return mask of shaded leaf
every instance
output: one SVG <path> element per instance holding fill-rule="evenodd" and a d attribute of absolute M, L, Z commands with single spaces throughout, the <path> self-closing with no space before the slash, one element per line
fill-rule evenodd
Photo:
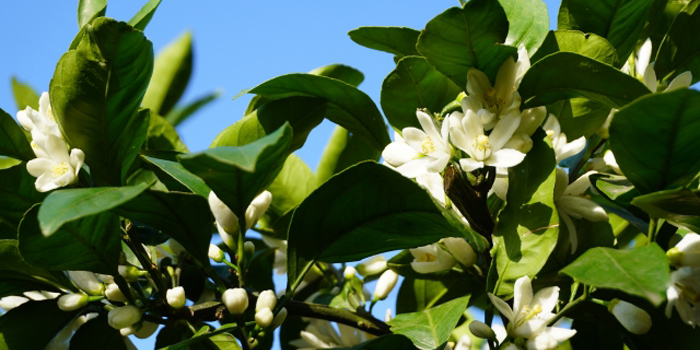
<path fill-rule="evenodd" d="M 400 58 L 405 56 L 420 55 L 416 49 L 418 38 L 421 32 L 412 28 L 402 27 L 360 27 L 347 33 L 352 40 L 358 44 L 369 48 L 394 54 Z"/>
<path fill-rule="evenodd" d="M 192 32 L 186 31 L 157 54 L 154 64 L 153 73 L 141 106 L 150 109 L 160 115 L 167 115 L 176 104 L 184 92 L 189 82 L 191 75 L 193 62 L 192 39 Z"/>
<path fill-rule="evenodd" d="M 25 163 L 19 165 L 9 168 L 0 170 L 0 199 L 0 219 L 6 224 L 16 231 L 16 229 L 20 222 L 25 212 L 30 209 L 33 205 L 42 201 L 47 194 L 36 191 L 34 183 L 36 179 L 27 172 Z M 16 238 L 16 234 L 15 236 L 10 238 Z"/>
<path fill-rule="evenodd" d="M 71 285 L 63 272 L 54 272 L 33 266 L 24 261 L 19 251 L 17 239 L 2 239 L 0 242 L 0 275 L 4 285 L 8 279 L 14 279 L 31 282 L 40 283 L 45 286 L 62 287 Z"/>
<path fill-rule="evenodd" d="M 696 9 L 700 6 L 700 1 L 695 1 L 688 4 L 678 15 L 671 26 L 660 47 L 654 67 L 660 79 L 669 81 L 678 75 L 687 71 L 691 71 L 693 77 L 691 85 L 700 80 L 700 44 L 697 39 L 698 38 L 692 34 L 700 32 L 700 11 Z"/>
<path fill-rule="evenodd" d="M 400 314 L 388 322 L 393 333 L 403 335 L 410 339 L 415 346 L 420 349 L 436 349 L 448 340 L 451 332 L 455 327 L 466 308 L 469 300 L 469 296 L 465 296 L 426 310 L 414 313 Z"/>
<path fill-rule="evenodd" d="M 30 144 L 21 128 L 10 115 L 5 112 L 4 110 L 0 109 L 0 155 L 8 156 L 27 161 L 36 158 Z"/>
<path fill-rule="evenodd" d="M 150 112 L 148 132 L 145 147 L 150 150 L 165 150 L 186 153 L 188 149 L 173 126 L 164 118 L 152 111 Z"/>
<path fill-rule="evenodd" d="M 47 345 L 81 310 L 65 311 L 59 309 L 56 299 L 53 300 L 30 301 L 10 310 L 0 318 L 0 348 L 5 349 L 44 349 Z M 39 333 L 37 329 L 41 330 Z"/>
<path fill-rule="evenodd" d="M 75 350 L 92 349 L 111 350 L 127 350 L 126 344 L 119 331 L 113 328 L 108 324 L 107 313 L 101 313 L 98 317 L 89 321 L 78 329 L 70 340 L 70 349 Z"/>
<path fill-rule="evenodd" d="M 631 203 L 636 206 L 642 209 L 652 217 L 665 219 L 674 224 L 684 226 L 695 232 L 700 231 L 700 190 L 677 189 L 675 190 L 659 191 L 634 198 Z"/>
<path fill-rule="evenodd" d="M 337 125 L 326 146 L 316 169 L 316 177 L 319 185 L 326 181 L 332 176 L 355 164 L 368 160 L 378 161 L 380 157 L 380 151 L 370 145 L 361 138 L 350 134 L 349 130 Z"/>

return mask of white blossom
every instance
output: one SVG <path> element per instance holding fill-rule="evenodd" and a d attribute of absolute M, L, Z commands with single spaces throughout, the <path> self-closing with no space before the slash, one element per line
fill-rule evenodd
<path fill-rule="evenodd" d="M 108 316 L 108 323 L 111 327 L 119 330 L 123 328 L 127 328 L 140 321 L 142 312 L 138 307 L 131 305 L 126 305 L 128 306 L 118 307 L 109 311 Z"/>
<path fill-rule="evenodd" d="M 226 290 L 222 295 L 222 301 L 230 313 L 236 315 L 242 314 L 247 308 L 249 304 L 249 301 L 246 290 L 242 288 L 232 288 Z"/>
<path fill-rule="evenodd" d="M 32 176 L 37 177 L 35 184 L 37 191 L 41 192 L 45 192 L 72 184 L 78 179 L 78 174 L 84 162 L 84 153 L 79 149 L 72 149 L 69 155 L 65 142 L 55 135 L 46 135 L 45 149 L 42 150 L 46 156 L 33 159 L 27 162 L 27 170 Z"/>
<path fill-rule="evenodd" d="M 277 302 L 277 298 L 275 294 L 272 290 L 263 290 L 259 295 L 256 304 L 256 312 L 257 312 L 265 308 L 274 309 Z"/>
<path fill-rule="evenodd" d="M 471 339 L 468 335 L 464 334 L 466 335 L 462 335 L 456 345 L 454 346 L 454 350 L 470 350 L 472 345 L 472 343 Z"/>
<path fill-rule="evenodd" d="M 467 75 L 467 95 L 461 103 L 465 114 L 467 110 L 473 111 L 487 130 L 493 128 L 495 124 L 506 115 L 515 113 L 519 115 L 520 97 L 516 90 L 516 75 L 518 72 L 516 68 L 516 64 L 512 57 L 508 57 L 502 64 L 497 74 L 495 85 L 491 86 L 489 79 L 484 73 L 474 68 L 470 68 Z"/>
<path fill-rule="evenodd" d="M 363 261 L 356 266 L 358 273 L 363 276 L 372 275 L 378 274 L 383 272 L 387 267 L 387 263 L 386 258 L 382 255 L 377 255 Z"/>
<path fill-rule="evenodd" d="M 550 114 L 546 122 L 544 123 L 543 128 L 546 132 L 552 143 L 552 146 L 554 150 L 557 164 L 567 158 L 577 154 L 585 148 L 586 144 L 586 138 L 583 136 L 571 142 L 567 142 L 567 138 L 566 134 L 561 132 L 561 128 L 557 118 L 552 114 Z"/>
<path fill-rule="evenodd" d="M 128 300 L 121 290 L 120 289 L 117 284 L 113 283 L 109 283 L 111 284 L 107 284 L 105 291 L 105 295 L 108 300 L 113 301 L 121 302 L 125 302 Z"/>
<path fill-rule="evenodd" d="M 672 264 L 676 266 L 683 266 L 700 267 L 700 235 L 691 232 L 687 234 L 672 248 L 667 253 L 667 255 Z"/>
<path fill-rule="evenodd" d="M 632 76 L 642 80 L 642 81 L 652 93 L 657 93 L 659 86 L 656 74 L 653 66 L 650 62 L 653 49 L 651 40 L 647 38 L 643 45 L 640 47 L 639 51 L 635 53 L 634 58 L 634 72 L 630 71 L 629 62 L 626 62 L 622 69 L 622 71 Z M 688 88 L 692 82 L 692 74 L 689 70 L 676 76 L 662 92 L 669 92 L 677 89 Z"/>
<path fill-rule="evenodd" d="M 696 297 L 700 294 L 700 267 L 696 267 L 684 266 L 671 273 L 671 283 L 666 292 L 668 301 L 665 312 L 667 317 L 671 317 L 674 306 L 683 322 L 693 327 L 700 323 L 700 305 Z"/>
<path fill-rule="evenodd" d="M 589 221 L 595 222 L 608 220 L 607 212 L 601 206 L 589 199 L 584 197 L 584 193 L 591 185 L 589 177 L 594 172 L 589 172 L 583 175 L 571 184 L 568 184 L 568 175 L 564 169 L 557 168 L 557 173 L 554 198 L 561 220 L 564 221 L 569 232 L 572 252 L 576 251 L 578 240 L 576 229 L 572 217 L 578 219 L 584 218 Z"/>
<path fill-rule="evenodd" d="M 441 243 L 445 245 L 445 246 L 451 255 L 461 264 L 466 267 L 470 267 L 476 263 L 477 258 L 476 254 L 471 246 L 465 239 L 456 237 L 450 237 L 448 238 L 442 238 Z"/>
<path fill-rule="evenodd" d="M 448 199 L 444 189 L 444 181 L 442 176 L 438 173 L 426 173 L 419 175 L 415 178 L 416 182 L 422 187 L 427 190 L 430 195 L 444 207 L 447 205 Z"/>
<path fill-rule="evenodd" d="M 652 325 L 652 321 L 650 315 L 644 310 L 628 302 L 618 299 L 613 299 L 608 306 L 609 310 L 623 326 L 625 329 L 634 334 L 640 335 L 648 332 Z"/>
<path fill-rule="evenodd" d="M 257 222 L 265 213 L 269 207 L 272 200 L 272 193 L 268 191 L 264 191 L 256 196 L 247 208 L 245 213 L 246 223 L 246 230 L 254 226 Z"/>
<path fill-rule="evenodd" d="M 300 332 L 300 339 L 293 340 L 289 344 L 301 350 L 326 349 L 341 347 L 351 347 L 373 338 L 374 336 L 346 325 L 340 324 L 337 325 L 338 331 L 334 328 L 331 322 L 318 319 L 311 319 L 309 324 L 304 330 Z"/>
<path fill-rule="evenodd" d="M 414 259 L 411 263 L 411 267 L 418 273 L 431 273 L 449 270 L 454 266 L 455 260 L 451 255 L 436 244 L 432 244 L 416 248 L 409 249 L 410 253 L 413 255 Z"/>

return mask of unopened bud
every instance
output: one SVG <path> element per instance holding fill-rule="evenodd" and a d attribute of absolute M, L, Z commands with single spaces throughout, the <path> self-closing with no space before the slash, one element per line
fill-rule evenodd
<path fill-rule="evenodd" d="M 88 303 L 88 296 L 84 294 L 74 293 L 66 294 L 60 297 L 59 298 L 57 303 L 59 308 L 64 311 L 71 311 L 75 310 L 84 306 Z"/>
<path fill-rule="evenodd" d="M 265 213 L 269 207 L 272 200 L 272 194 L 268 191 L 263 191 L 262 193 L 255 197 L 251 203 L 248 207 L 245 214 L 246 224 L 246 228 L 248 229 L 254 226 L 257 222 Z"/>
<path fill-rule="evenodd" d="M 608 305 L 608 309 L 624 327 L 626 329 L 631 333 L 639 335 L 647 333 L 651 327 L 652 323 L 650 315 L 644 310 L 628 302 L 614 298 Z"/>
<path fill-rule="evenodd" d="M 89 295 L 102 295 L 104 292 L 104 286 L 97 278 L 96 274 L 92 272 L 86 271 L 67 271 L 68 275 L 79 288 L 84 291 Z"/>
<path fill-rule="evenodd" d="M 357 265 L 357 270 L 360 275 L 365 276 L 378 274 L 383 272 L 386 270 L 387 266 L 386 258 L 382 255 L 378 255 L 364 261 Z"/>
<path fill-rule="evenodd" d="M 547 114 L 546 107 L 542 106 L 540 107 L 532 108 L 524 110 L 521 115 L 521 121 L 519 125 L 514 134 L 523 133 L 529 136 L 531 136 L 543 122 Z"/>
<path fill-rule="evenodd" d="M 529 135 L 522 133 L 518 133 L 513 135 L 503 147 L 504 148 L 514 149 L 522 153 L 526 153 L 530 151 L 533 146 L 533 142 Z"/>
<path fill-rule="evenodd" d="M 271 325 L 274 319 L 274 316 L 270 308 L 266 307 L 256 312 L 255 316 L 255 320 L 256 324 L 262 328 L 266 328 Z"/>
<path fill-rule="evenodd" d="M 356 272 L 357 272 L 355 268 L 351 266 L 347 266 L 344 271 L 344 275 L 346 279 L 350 279 L 355 276 Z"/>
<path fill-rule="evenodd" d="M 238 315 L 244 313 L 247 308 L 249 304 L 247 293 L 244 288 L 232 288 L 225 291 L 222 296 L 222 301 L 230 313 L 234 315 Z"/>
<path fill-rule="evenodd" d="M 387 270 L 379 277 L 374 293 L 374 300 L 384 300 L 392 290 L 395 286 L 398 280 L 398 274 L 391 270 Z"/>
<path fill-rule="evenodd" d="M 117 284 L 111 283 L 113 284 L 108 284 L 105 293 L 106 298 L 111 301 L 121 302 L 125 302 L 128 300 L 127 299 L 120 289 Z"/>
<path fill-rule="evenodd" d="M 108 323 L 111 327 L 119 330 L 123 328 L 129 327 L 135 323 L 139 322 L 141 318 L 142 312 L 139 308 L 131 305 L 126 305 L 128 306 L 118 307 L 108 312 Z"/>
<path fill-rule="evenodd" d="M 453 237 L 448 238 L 444 238 L 442 242 L 445 246 L 451 255 L 460 263 L 464 266 L 469 267 L 475 264 L 477 260 L 477 256 L 470 244 L 463 238 Z"/>
<path fill-rule="evenodd" d="M 141 275 L 141 272 L 137 267 L 129 265 L 119 265 L 118 267 L 118 271 L 121 276 L 128 282 L 136 282 Z"/>
<path fill-rule="evenodd" d="M 469 325 L 469 329 L 471 333 L 475 336 L 479 338 L 486 339 L 495 339 L 495 333 L 491 327 L 484 323 L 476 320 L 473 320 Z"/>
<path fill-rule="evenodd" d="M 255 245 L 254 243 L 250 241 L 246 241 L 245 243 L 244 241 L 244 251 L 246 255 L 247 256 L 252 257 L 255 252 Z"/>
<path fill-rule="evenodd" d="M 238 222 L 238 218 L 217 196 L 213 191 L 211 191 L 208 198 L 210 209 L 215 217 L 216 221 L 224 230 L 226 232 L 230 234 L 234 234 L 239 231 Z"/>
<path fill-rule="evenodd" d="M 179 286 L 174 288 L 168 289 L 166 293 L 166 297 L 168 304 L 172 307 L 176 309 L 182 308 L 186 302 L 185 289 L 181 286 Z"/>
<path fill-rule="evenodd" d="M 208 257 L 214 261 L 220 263 L 225 259 L 225 255 L 223 251 L 216 245 L 212 244 L 210 244 L 208 252 Z"/>
<path fill-rule="evenodd" d="M 275 294 L 272 290 L 265 290 L 260 293 L 257 300 L 256 305 L 256 312 L 257 312 L 265 308 L 274 309 L 275 305 L 276 307 L 277 298 Z"/>

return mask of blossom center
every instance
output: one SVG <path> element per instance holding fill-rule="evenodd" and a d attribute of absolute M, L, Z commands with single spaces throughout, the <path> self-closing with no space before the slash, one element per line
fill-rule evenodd
<path fill-rule="evenodd" d="M 420 257 L 416 259 L 419 262 L 433 262 L 437 260 L 436 256 L 432 254 L 426 253 L 425 253 L 420 256 Z"/>
<path fill-rule="evenodd" d="M 54 178 L 58 178 L 66 173 L 70 170 L 70 167 L 68 163 L 64 162 L 60 162 L 60 163 L 52 165 L 51 169 L 52 175 Z"/>
<path fill-rule="evenodd" d="M 421 148 L 424 154 L 429 154 L 435 151 L 435 147 L 434 143 L 431 138 L 428 135 L 421 145 Z"/>
<path fill-rule="evenodd" d="M 528 307 L 530 306 L 525 306 L 523 311 L 522 313 L 525 317 L 524 316 L 524 320 L 529 320 L 535 317 L 544 310 L 542 308 L 540 305 L 536 305 L 532 308 Z"/>
<path fill-rule="evenodd" d="M 474 143 L 474 147 L 475 153 L 474 158 L 478 160 L 478 161 L 482 161 L 490 156 L 491 152 L 491 149 L 489 141 L 489 137 L 485 135 L 476 135 Z"/>

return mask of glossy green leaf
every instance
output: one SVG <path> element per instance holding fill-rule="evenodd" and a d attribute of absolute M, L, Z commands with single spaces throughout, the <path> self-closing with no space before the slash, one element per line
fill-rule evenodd
<path fill-rule="evenodd" d="M 58 287 L 64 287 L 70 285 L 64 273 L 60 272 L 49 271 L 38 267 L 32 266 L 23 259 L 19 251 L 17 239 L 2 239 L 0 242 L 0 279 L 5 283 L 7 279 L 14 279 L 39 283 L 43 284 L 44 288 L 52 289 Z"/>
<path fill-rule="evenodd" d="M 19 226 L 19 249 L 21 254 L 27 262 L 35 266 L 50 270 L 70 270 L 89 271 L 106 274 L 116 274 L 121 250 L 121 232 L 118 216 L 107 212 L 72 221 L 63 225 L 50 236 L 44 236 L 40 228 L 38 218 L 39 206 L 34 206 L 24 217 Z"/>
<path fill-rule="evenodd" d="M 631 54 L 644 27 L 645 21 L 649 13 L 653 0 L 605 0 L 597 1 L 575 0 L 564 0 L 561 5 L 559 15 L 559 29 L 573 29 L 597 34 L 606 38 L 616 49 L 623 60 Z"/>
<path fill-rule="evenodd" d="M 146 156 L 142 156 L 143 159 L 157 167 L 174 179 L 186 187 L 194 193 L 198 194 L 206 198 L 211 190 L 209 188 L 203 180 L 185 169 L 180 163 L 164 159 Z"/>
<path fill-rule="evenodd" d="M 414 313 L 400 314 L 388 322 L 393 333 L 403 335 L 410 339 L 415 347 L 421 349 L 436 349 L 448 340 L 452 331 L 456 325 L 466 308 L 469 300 L 469 296 L 465 296 L 426 310 Z"/>
<path fill-rule="evenodd" d="M 108 323 L 107 313 L 101 313 L 98 317 L 91 320 L 80 327 L 70 339 L 70 350 L 98 349 L 103 350 L 127 350 L 126 343 L 118 330 L 111 327 Z"/>
<path fill-rule="evenodd" d="M 38 217 L 42 233 L 46 236 L 50 236 L 66 223 L 82 218 L 94 215 L 114 208 L 134 198 L 149 187 L 149 184 L 142 183 L 136 186 L 130 187 L 103 187 L 57 190 L 50 193 L 43 202 L 39 208 Z"/>
<path fill-rule="evenodd" d="M 454 7 L 447 10 L 430 21 L 420 35 L 417 46 L 418 51 L 439 71 L 451 79 L 460 87 L 466 87 L 466 82 L 468 70 L 473 67 L 482 71 L 493 81 L 503 61 L 508 57 L 516 54 L 516 48 L 509 46 L 503 45 L 508 34 L 508 21 L 506 15 L 498 1 L 484 0 L 472 0 L 460 8 Z"/>
<path fill-rule="evenodd" d="M 476 289 L 477 284 L 471 283 L 474 281 L 464 279 L 464 275 L 460 275 L 461 278 L 448 280 L 434 280 L 414 278 L 405 278 L 401 285 L 396 302 L 396 314 L 400 314 L 425 310 L 448 301 L 470 293 Z"/>
<path fill-rule="evenodd" d="M 619 108 L 641 96 L 650 92 L 640 81 L 608 65 L 578 54 L 569 52 L 559 52 L 547 56 L 533 65 L 523 77 L 519 89 L 525 108 L 548 104 L 561 99 L 577 97 L 583 97 L 598 101 L 614 108 Z"/>
<path fill-rule="evenodd" d="M 27 172 L 25 163 L 6 169 L 0 170 L 0 199 L 0 219 L 2 219 L 3 223 L 9 225 L 15 232 L 25 212 L 35 204 L 42 201 L 47 194 L 36 191 L 34 183 L 36 179 Z M 10 238 L 16 238 L 16 234 L 15 236 Z"/>
<path fill-rule="evenodd" d="M 557 52 L 568 52 L 577 53 L 581 55 L 609 65 L 616 65 L 619 61 L 617 52 L 613 46 L 604 38 L 598 35 L 591 33 L 586 33 L 576 30 L 570 30 L 558 29 L 560 30 L 550 31 L 546 38 L 538 50 L 531 58 L 531 62 L 536 62 L 548 55 Z"/>
<path fill-rule="evenodd" d="M 416 109 L 425 109 L 435 113 L 441 111 L 444 106 L 455 99 L 462 89 L 432 66 L 425 58 L 417 56 L 409 56 L 403 58 L 397 63 L 397 67 L 384 80 L 381 92 L 381 106 L 390 124 L 397 130 L 401 130 L 407 126 L 421 128 L 416 115 Z"/>
<path fill-rule="evenodd" d="M 694 84 L 700 80 L 700 43 L 697 39 L 696 33 L 700 32 L 700 1 L 695 1 L 690 3 L 677 16 L 660 47 L 654 68 L 659 78 L 669 81 L 678 75 L 687 71 L 691 71 L 693 77 L 692 82 Z"/>
<path fill-rule="evenodd" d="M 582 283 L 601 288 L 614 289 L 649 300 L 653 305 L 657 306 L 665 300 L 666 290 L 670 282 L 669 262 L 664 251 L 656 243 L 652 245 L 628 250 L 620 250 L 608 248 L 594 248 L 589 250 L 575 261 L 561 271 Z"/>
<path fill-rule="evenodd" d="M 4 110 L 0 109 L 0 155 L 8 156 L 27 161 L 36 158 L 30 144 L 21 128 L 10 115 L 5 112 Z"/>
<path fill-rule="evenodd" d="M 39 111 L 39 100 L 40 96 L 32 87 L 27 84 L 20 81 L 14 76 L 12 79 L 12 88 L 14 97 L 18 110 L 22 110 L 26 108 L 26 107 L 30 107 L 35 110 Z"/>
<path fill-rule="evenodd" d="M 176 240 L 182 245 L 196 258 L 205 264 L 210 263 L 207 253 L 211 239 L 213 218 L 208 205 L 207 199 L 195 194 L 176 192 L 145 191 L 137 197 L 112 210 L 119 215 L 160 230 Z"/>
<path fill-rule="evenodd" d="M 292 130 L 287 122 L 280 128 L 274 132 L 249 144 L 238 147 L 216 147 L 200 153 L 180 155 L 179 159 L 181 164 L 188 170 L 203 179 L 206 183 L 217 195 L 239 218 L 243 217 L 248 206 L 255 197 L 271 184 L 281 168 L 288 154 L 288 150 L 292 141 Z"/>
<path fill-rule="evenodd" d="M 360 85 L 364 79 L 364 74 L 358 70 L 352 67 L 346 65 L 340 64 L 334 64 L 315 68 L 308 73 L 310 74 L 328 77 L 340 80 L 346 82 L 346 83 L 356 87 Z"/>
<path fill-rule="evenodd" d="M 425 245 L 459 233 L 453 229 L 425 190 L 393 170 L 372 162 L 365 162 L 350 168 L 330 179 L 303 201 L 295 211 L 289 228 L 288 247 L 288 259 L 289 289 L 293 290 L 316 260 L 331 262 L 355 261 L 382 252 Z"/>
<path fill-rule="evenodd" d="M 646 96 L 616 113 L 610 127 L 610 146 L 622 171 L 642 194 L 685 185 L 700 171 L 700 159 L 696 153 L 700 147 L 700 140 L 697 136 L 700 132 L 700 121 L 697 117 L 700 112 L 700 92 L 686 89 L 682 89 L 673 92 Z"/>
<path fill-rule="evenodd" d="M 361 138 L 354 135 L 350 134 L 348 130 L 337 125 L 329 140 L 319 161 L 316 171 L 316 176 L 319 185 L 326 181 L 332 176 L 357 163 L 368 160 L 378 161 L 380 157 L 380 151 L 371 146 Z"/>
<path fill-rule="evenodd" d="M 47 345 L 80 311 L 80 309 L 72 311 L 64 311 L 59 308 L 55 299 L 54 300 L 30 301 L 10 310 L 0 318 L 0 349 L 6 350 L 23 349 L 44 349 Z"/>
<path fill-rule="evenodd" d="M 545 2 L 541 0 L 498 0 L 503 8 L 509 23 L 508 35 L 505 42 L 508 45 L 516 47 L 524 46 L 527 50 L 530 57 L 537 50 L 545 39 L 549 30 L 549 18 Z"/>
<path fill-rule="evenodd" d="M 286 160 L 280 172 L 268 188 L 272 195 L 272 202 L 269 208 L 279 215 L 283 215 L 303 201 L 318 186 L 316 177 L 306 163 L 296 155 L 292 154 Z"/>
<path fill-rule="evenodd" d="M 73 147 L 82 149 L 86 157 L 85 161 L 90 167 L 92 177 L 97 185 L 119 185 L 125 180 L 129 168 L 135 158 L 147 131 L 148 121 L 145 115 L 137 112 L 144 92 L 149 82 L 153 64 L 152 46 L 141 31 L 135 30 L 124 23 L 105 18 L 98 18 L 85 27 L 86 32 L 77 48 L 64 54 L 59 61 L 50 86 L 50 96 L 54 114 L 68 143 Z"/>
<path fill-rule="evenodd" d="M 183 153 L 187 153 L 188 149 L 173 126 L 164 118 L 152 111 L 150 111 L 148 133 L 145 146 L 148 150 L 161 150 L 174 151 Z"/>
<path fill-rule="evenodd" d="M 325 99 L 328 103 L 328 108 L 326 112 L 326 118 L 360 136 L 364 138 L 377 149 L 382 149 L 391 142 L 381 114 L 370 97 L 353 86 L 336 79 L 308 74 L 288 74 L 271 79 L 250 90 L 249 92 L 271 98 L 279 98 L 291 96 L 311 96 Z"/>
<path fill-rule="evenodd" d="M 107 4 L 107 0 L 80 0 L 78 6 L 78 22 L 79 28 L 83 28 L 87 24 L 94 19 L 101 16 L 105 16 Z"/>
<path fill-rule="evenodd" d="M 0 170 L 10 168 L 22 163 L 22 161 L 18 159 L 13 158 L 4 156 L 0 156 Z"/>
<path fill-rule="evenodd" d="M 129 20 L 128 24 L 137 29 L 143 31 L 146 27 L 152 18 L 161 1 L 162 0 L 150 0 L 141 8 L 142 9 Z"/>
<path fill-rule="evenodd" d="M 606 121 L 611 111 L 611 107 L 603 103 L 586 98 L 578 97 L 569 99 L 560 100 L 547 105 L 547 112 L 555 115 L 559 121 L 562 133 L 566 134 L 568 140 L 572 141 L 582 136 L 590 137 L 596 133 Z"/>
<path fill-rule="evenodd" d="M 410 28 L 404 27 L 360 27 L 347 33 L 352 40 L 358 44 L 369 48 L 394 54 L 400 58 L 405 56 L 420 55 L 416 49 L 416 45 L 421 31 Z"/>
<path fill-rule="evenodd" d="M 542 268 L 556 245 L 559 232 L 559 219 L 553 197 L 556 175 L 554 153 L 544 133 L 540 131 L 533 135 L 534 146 L 525 159 L 518 165 L 509 169 L 509 185 L 506 207 L 500 212 L 494 236 L 495 251 L 494 256 L 497 266 L 499 279 L 495 289 L 495 295 L 510 295 L 513 291 L 513 285 L 518 278 L 526 275 L 534 277 Z"/>
<path fill-rule="evenodd" d="M 689 229 L 695 232 L 700 231 L 700 190 L 676 189 L 656 192 L 637 197 L 632 200 L 632 204 L 642 209 L 652 217 L 665 219 L 674 224 L 685 226 Z"/>
<path fill-rule="evenodd" d="M 162 50 L 158 54 L 155 60 L 153 74 L 143 99 L 142 106 L 150 109 L 160 115 L 167 115 L 179 100 L 184 92 L 189 82 L 191 75 L 193 62 L 192 39 L 192 32 L 186 31 Z"/>
<path fill-rule="evenodd" d="M 177 126 L 185 120 L 192 116 L 196 112 L 216 99 L 221 95 L 222 92 L 216 91 L 211 93 L 201 96 L 194 101 L 183 106 L 177 106 L 172 109 L 165 117 L 167 121 L 171 123 L 173 126 Z"/>

